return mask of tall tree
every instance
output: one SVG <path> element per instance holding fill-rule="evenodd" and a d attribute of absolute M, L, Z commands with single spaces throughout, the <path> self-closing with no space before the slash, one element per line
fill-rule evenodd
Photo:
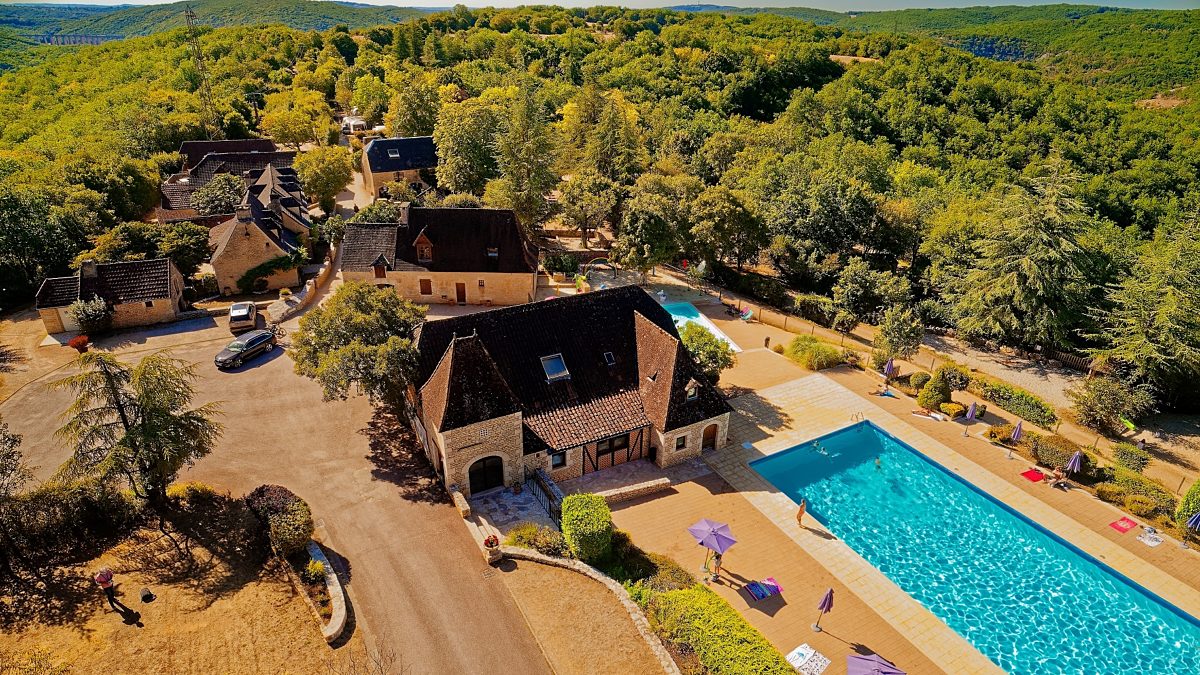
<path fill-rule="evenodd" d="M 401 407 L 416 363 L 416 354 L 413 333 L 424 318 L 424 308 L 404 299 L 389 289 L 381 289 L 365 282 L 348 282 L 339 287 L 332 297 L 302 316 L 290 350 L 297 373 L 316 380 L 322 387 L 326 400 L 347 398 L 353 390 L 366 395 L 373 401 Z"/>
<path fill-rule="evenodd" d="M 215 402 L 193 408 L 195 366 L 161 352 L 151 354 L 132 367 L 103 352 L 86 352 L 78 356 L 74 364 L 78 372 L 50 383 L 52 388 L 70 390 L 76 398 L 63 415 L 66 422 L 56 433 L 72 445 L 73 455 L 61 470 L 66 476 L 95 475 L 125 478 L 136 495 L 159 510 L 167 504 L 166 490 L 182 468 L 210 453 L 222 430 L 222 425 L 215 421 L 221 410 Z"/>
<path fill-rule="evenodd" d="M 19 447 L 23 437 L 10 431 L 7 423 L 0 417 L 0 578 L 11 576 L 12 568 L 11 551 L 16 550 L 9 541 L 10 535 L 5 524 L 9 521 L 5 513 L 10 499 L 18 494 L 33 478 L 32 470 L 25 461 Z"/>
<path fill-rule="evenodd" d="M 767 243 L 767 231 L 762 221 L 747 208 L 737 194 L 723 186 L 714 186 L 705 190 L 696 202 L 694 210 L 694 224 L 691 230 L 693 241 L 706 259 L 713 260 L 728 258 L 733 260 L 737 269 L 741 271 L 744 262 L 754 259 Z"/>
<path fill-rule="evenodd" d="M 483 193 L 488 181 L 498 176 L 499 171 L 494 153 L 494 138 L 500 126 L 502 115 L 499 105 L 479 97 L 456 103 L 452 102 L 443 104 L 439 113 L 434 138 L 438 151 L 437 181 L 440 187 L 453 192 L 467 192 L 479 195 Z"/>
<path fill-rule="evenodd" d="M 889 358 L 894 357 L 907 359 L 917 353 L 924 335 L 924 328 L 919 317 L 912 307 L 897 305 L 889 308 L 884 312 L 883 318 L 876 332 L 873 346 Z"/>
<path fill-rule="evenodd" d="M 397 93 L 392 99 L 386 119 L 390 135 L 407 137 L 432 135 L 436 125 L 440 104 L 438 80 L 435 73 L 424 71 L 419 72 L 405 72 L 388 79 L 389 83 Z"/>
<path fill-rule="evenodd" d="M 617 205 L 619 197 L 616 184 L 604 176 L 590 170 L 573 176 L 562 184 L 561 192 L 562 214 L 564 222 L 580 231 L 583 245 L 587 246 L 591 232 L 599 228 L 614 211 Z"/>
<path fill-rule="evenodd" d="M 322 143 L 332 119 L 332 112 L 321 93 L 305 89 L 294 89 L 266 96 L 265 110 L 261 123 L 262 128 L 279 144 L 292 146 L 298 150 L 303 143 Z"/>
<path fill-rule="evenodd" d="M 612 252 L 616 262 L 626 267 L 637 269 L 643 276 L 657 265 L 670 262 L 679 250 L 677 231 L 673 226 L 669 214 L 672 206 L 665 198 L 649 194 L 636 195 L 626 204 L 619 235 L 613 245 Z"/>
<path fill-rule="evenodd" d="M 529 89 L 523 89 L 517 96 L 511 109 L 507 124 L 496 140 L 496 157 L 501 177 L 488 184 L 486 198 L 496 205 L 512 209 L 523 227 L 531 229 L 540 224 L 551 211 L 547 196 L 557 181 L 553 171 L 553 147 L 542 111 Z"/>
<path fill-rule="evenodd" d="M 336 205 L 336 197 L 353 181 L 353 167 L 351 155 L 347 148 L 337 146 L 322 146 L 299 155 L 293 164 L 307 197 L 316 199 L 324 212 L 328 215 L 333 215 Z"/>
<path fill-rule="evenodd" d="M 94 247 L 79 254 L 75 260 L 76 267 L 84 260 L 94 260 L 98 262 L 114 262 L 163 258 L 169 258 L 186 278 L 196 273 L 200 264 L 208 259 L 210 254 L 207 228 L 188 221 L 174 223 L 129 222 L 120 224 L 96 238 Z"/>
<path fill-rule="evenodd" d="M 609 92 L 595 124 L 590 130 L 585 151 L 586 165 L 615 183 L 625 185 L 632 184 L 645 167 L 647 160 L 647 153 L 638 125 L 638 110 L 617 92 Z"/>
<path fill-rule="evenodd" d="M 385 83 L 373 74 L 368 74 L 358 77 L 354 82 L 350 103 L 364 119 L 369 127 L 382 123 L 384 115 L 387 111 L 389 100 L 389 93 Z"/>
<path fill-rule="evenodd" d="M 198 211 L 200 215 L 207 216 L 223 214 L 232 214 L 241 202 L 247 191 L 245 180 L 239 176 L 228 173 L 221 173 L 216 175 L 206 184 L 193 192 L 190 199 L 190 206 Z"/>
<path fill-rule="evenodd" d="M 977 263 L 963 281 L 964 291 L 956 305 L 957 327 L 963 334 L 1024 344 L 1058 346 L 1066 343 L 1084 310 L 1082 288 L 1081 252 L 1076 239 L 1088 217 L 1083 205 L 1071 194 L 1073 178 L 1061 172 L 1048 177 L 1036 179 L 1031 190 L 1019 190 L 1003 198 L 993 213 L 989 228 L 977 245 Z"/>

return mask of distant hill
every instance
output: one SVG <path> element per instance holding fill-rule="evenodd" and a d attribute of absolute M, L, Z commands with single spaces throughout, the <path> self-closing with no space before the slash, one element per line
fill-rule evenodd
<path fill-rule="evenodd" d="M 743 8 L 739 7 L 704 4 L 692 4 L 690 5 L 678 5 L 667 7 L 667 9 L 682 12 L 717 12 L 734 15 L 749 15 L 766 13 L 790 17 L 819 25 L 831 25 L 847 18 L 846 14 L 833 11 L 800 7 Z"/>
<path fill-rule="evenodd" d="M 97 5 L 79 5 L 35 4 L 0 4 L 0 27 L 7 27 L 21 33 L 55 33 L 63 22 L 94 18 L 121 10 L 128 6 L 116 5 L 105 6 Z"/>
<path fill-rule="evenodd" d="M 194 0 L 161 5 L 131 6 L 100 15 L 62 22 L 60 32 L 72 34 L 87 33 L 102 34 L 145 35 L 186 25 L 183 13 L 185 5 L 191 5 L 200 23 L 216 27 L 239 25 L 279 24 L 302 30 L 324 30 L 341 23 L 353 28 L 392 23 L 427 14 L 426 10 L 355 4 L 317 0 Z"/>

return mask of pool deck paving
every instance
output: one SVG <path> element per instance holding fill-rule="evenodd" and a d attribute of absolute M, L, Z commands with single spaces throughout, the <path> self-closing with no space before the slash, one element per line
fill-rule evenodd
<path fill-rule="evenodd" d="M 1120 511 L 1079 489 L 1065 492 L 1021 479 L 1019 472 L 1029 467 L 1024 459 L 1006 460 L 1006 452 L 973 435 L 962 438 L 963 425 L 911 417 L 912 400 L 871 396 L 874 380 L 869 374 L 843 368 L 752 391 L 731 401 L 738 413 L 732 422 L 729 445 L 707 456 L 707 461 L 731 486 L 817 562 L 862 599 L 919 651 L 948 672 L 998 672 L 995 666 L 957 634 L 809 516 L 803 530 L 795 522 L 796 505 L 747 466 L 749 462 L 844 427 L 861 418 L 870 420 L 969 482 L 1193 616 L 1200 616 L 1200 553 L 1184 549 L 1170 539 L 1154 549 L 1135 541 L 1136 532 L 1121 535 L 1106 525 L 1122 515 Z"/>

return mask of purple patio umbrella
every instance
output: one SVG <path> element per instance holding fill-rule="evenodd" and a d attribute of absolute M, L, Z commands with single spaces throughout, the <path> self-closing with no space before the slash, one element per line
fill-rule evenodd
<path fill-rule="evenodd" d="M 1074 474 L 1080 472 L 1082 468 L 1083 454 L 1082 450 L 1077 450 L 1071 457 L 1064 468 L 1067 474 Z"/>
<path fill-rule="evenodd" d="M 832 610 L 833 606 L 833 589 L 829 588 L 822 598 L 818 606 L 820 613 L 817 620 L 812 626 L 813 630 L 820 633 L 822 630 L 819 623 L 824 614 Z"/>
<path fill-rule="evenodd" d="M 889 359 L 885 365 L 884 370 L 885 378 L 890 379 L 895 373 L 896 369 L 893 358 L 889 358 Z"/>
<path fill-rule="evenodd" d="M 852 654 L 847 656 L 847 675 L 907 675 L 906 673 L 875 654 L 865 655 L 866 656 Z"/>
<path fill-rule="evenodd" d="M 1023 420 L 1019 420 L 1017 424 L 1014 428 L 1011 434 L 1010 439 L 1014 445 L 1021 440 L 1023 432 Z M 1010 445 L 1008 452 L 1008 459 L 1012 459 L 1012 448 Z"/>
<path fill-rule="evenodd" d="M 965 419 L 965 423 L 963 435 L 964 437 L 968 437 L 968 431 L 971 424 L 976 418 L 977 412 L 977 403 L 972 402 L 967 412 Z"/>
<path fill-rule="evenodd" d="M 704 518 L 688 528 L 688 532 L 696 539 L 697 543 L 719 554 L 725 553 L 736 541 L 728 525 Z"/>
<path fill-rule="evenodd" d="M 1188 528 L 1200 532 L 1200 511 L 1190 517 L 1186 524 Z"/>

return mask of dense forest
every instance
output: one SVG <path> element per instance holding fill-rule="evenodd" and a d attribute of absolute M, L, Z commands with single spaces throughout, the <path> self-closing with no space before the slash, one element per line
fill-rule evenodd
<path fill-rule="evenodd" d="M 456 199 L 512 207 L 529 228 L 555 217 L 586 228 L 607 220 L 617 233 L 615 256 L 625 265 L 642 269 L 683 258 L 707 261 L 707 271 L 776 303 L 791 302 L 784 285 L 837 327 L 880 320 L 890 308 L 907 307 L 927 326 L 945 326 L 972 340 L 1099 353 L 1132 386 L 1149 387 L 1164 405 L 1183 403 L 1186 384 L 1200 373 L 1200 189 L 1200 106 L 1194 102 L 1168 109 L 1138 107 L 1121 87 L 1059 78 L 1040 65 L 979 58 L 939 42 L 818 25 L 775 15 L 682 14 L 664 10 L 529 8 L 475 11 L 462 7 L 397 24 L 320 32 L 271 27 L 204 29 L 202 41 L 217 109 L 211 124 L 229 138 L 268 133 L 282 143 L 327 142 L 334 111 L 352 108 L 398 135 L 434 134 L 439 146 L 438 188 Z M 5 306 L 27 299 L 42 277 L 67 270 L 73 257 L 118 223 L 141 218 L 155 202 L 158 180 L 178 168 L 179 141 L 205 135 L 198 74 L 189 56 L 185 30 L 178 29 L 71 51 L 0 76 L 0 288 Z M 853 54 L 877 60 L 841 65 L 830 54 Z M 553 188 L 563 193 L 561 214 L 544 197 Z"/>

